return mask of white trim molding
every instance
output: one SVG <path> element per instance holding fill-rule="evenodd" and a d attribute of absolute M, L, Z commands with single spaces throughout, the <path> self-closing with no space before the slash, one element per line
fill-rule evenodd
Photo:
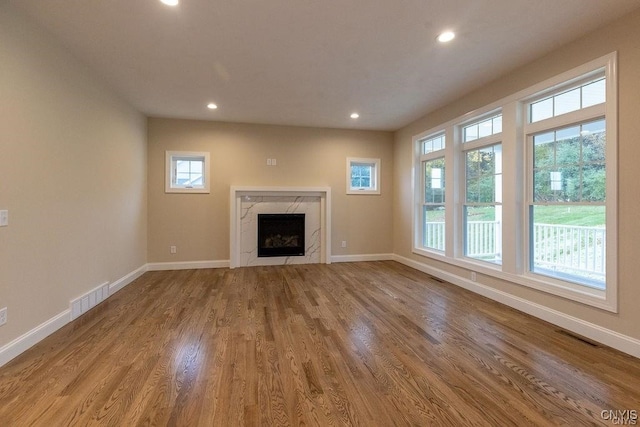
<path fill-rule="evenodd" d="M 530 315 L 558 326 L 635 357 L 640 358 L 640 340 L 569 315 L 564 313 L 476 282 L 414 260 L 394 254 L 393 260 L 400 263 L 493 300 Z"/>
<path fill-rule="evenodd" d="M 0 367 L 4 365 L 16 357 L 29 349 L 53 333 L 72 321 L 72 313 L 71 309 L 66 309 L 10 342 L 0 348 Z M 135 280 L 147 271 L 147 266 L 146 264 L 141 267 L 115 281 L 109 285 L 109 297 Z"/>
<path fill-rule="evenodd" d="M 394 255 L 390 253 L 386 254 L 367 254 L 345 255 L 335 255 L 331 257 L 332 263 L 360 262 L 379 261 L 387 261 L 394 260 Z"/>
<path fill-rule="evenodd" d="M 0 348 L 0 367 L 4 365 L 44 339 L 70 322 L 71 314 L 71 310 L 67 309 L 29 331 Z"/>
<path fill-rule="evenodd" d="M 229 268 L 229 260 L 211 260 L 209 261 L 196 261 L 174 262 L 165 262 L 151 263 L 147 264 L 147 271 L 156 271 L 177 270 L 200 269 Z"/>
<path fill-rule="evenodd" d="M 109 296 L 110 296 L 117 292 L 141 276 L 148 271 L 147 265 L 143 265 L 143 266 L 115 281 L 109 285 Z"/>
<path fill-rule="evenodd" d="M 241 234 L 242 198 L 254 196 L 261 197 L 320 197 L 320 263 L 331 264 L 331 187 L 253 187 L 231 186 L 230 191 L 230 253 L 229 268 L 233 269 L 241 266 Z"/>

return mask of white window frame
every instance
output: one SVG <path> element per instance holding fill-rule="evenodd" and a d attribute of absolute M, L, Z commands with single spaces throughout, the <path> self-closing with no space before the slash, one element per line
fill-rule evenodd
<path fill-rule="evenodd" d="M 617 54 L 613 52 L 499 100 L 482 108 L 441 124 L 413 137 L 414 148 L 413 253 L 465 269 L 469 280 L 477 273 L 507 281 L 611 312 L 618 312 L 617 291 L 617 185 Z M 529 272 L 529 245 L 528 214 L 531 166 L 528 137 L 554 122 L 556 127 L 561 127 L 564 120 L 571 114 L 582 115 L 587 118 L 605 117 L 607 138 L 606 155 L 607 162 L 606 169 L 606 289 L 602 290 Z M 503 115 L 501 140 L 503 159 L 503 230 L 502 265 L 495 265 L 464 257 L 463 224 L 463 209 L 465 180 L 464 151 L 477 144 L 483 144 L 478 140 L 462 143 L 462 126 L 481 117 L 489 117 L 495 110 L 501 110 Z M 421 246 L 421 212 L 423 187 L 421 165 L 423 158 L 419 141 L 430 135 L 435 135 L 444 132 L 446 137 L 445 157 L 446 165 L 446 249 L 444 253 L 427 250 Z M 528 123 L 527 104 L 579 84 L 589 78 L 603 72 L 606 79 L 606 102 L 532 124 Z"/>
<path fill-rule="evenodd" d="M 556 83 L 550 89 L 523 100 L 522 104 L 524 121 L 523 130 L 526 147 L 526 201 L 523 214 L 528 228 L 530 223 L 529 208 L 533 200 L 533 186 L 531 181 L 533 174 L 533 135 L 540 133 L 602 118 L 606 120 L 606 203 L 606 287 L 603 291 L 566 280 L 562 280 L 530 271 L 530 233 L 524 232 L 525 275 L 531 279 L 531 287 L 616 312 L 617 308 L 617 169 L 617 80 L 614 54 L 612 59 L 599 67 L 588 69 L 584 66 L 578 68 L 583 73 L 577 73 L 570 78 Z M 604 104 L 599 104 L 534 122 L 529 124 L 529 107 L 531 103 L 557 93 L 561 93 L 568 88 L 578 86 L 598 76 L 606 77 L 606 100 Z M 585 203 L 573 203 L 578 206 Z"/>
<path fill-rule="evenodd" d="M 165 156 L 165 193 L 210 193 L 210 154 L 206 152 L 174 151 L 166 151 Z M 203 186 L 183 186 L 176 184 L 176 173 L 175 162 L 180 159 L 184 159 L 196 161 L 203 161 Z"/>
<path fill-rule="evenodd" d="M 438 128 L 427 131 L 415 136 L 413 139 L 415 150 L 414 154 L 415 160 L 415 169 L 416 175 L 414 189 L 414 198 L 413 223 L 415 227 L 414 232 L 414 252 L 429 256 L 440 257 L 451 253 L 452 244 L 451 241 L 453 235 L 449 225 L 452 221 L 451 214 L 452 210 L 449 194 L 449 188 L 453 186 L 447 183 L 453 182 L 451 168 L 447 161 L 447 150 L 451 150 L 452 135 L 443 128 Z M 428 247 L 423 245 L 423 240 L 425 231 L 424 226 L 425 187 L 426 185 L 423 167 L 423 163 L 427 161 L 436 160 L 442 158 L 445 160 L 445 175 L 443 178 L 445 182 L 445 248 L 444 252 L 434 248 Z M 444 136 L 444 147 L 438 150 L 423 152 L 423 141 Z"/>
<path fill-rule="evenodd" d="M 480 117 L 477 117 L 464 123 L 460 124 L 460 142 L 466 145 L 473 144 L 479 141 L 484 141 L 489 139 L 493 137 L 494 139 L 497 135 L 501 135 L 502 131 L 496 132 L 493 128 L 493 121 L 498 117 L 502 118 L 502 112 L 499 110 L 493 111 L 488 114 L 484 114 Z M 472 126 L 479 126 L 491 119 L 492 125 L 492 129 L 491 133 L 485 136 L 478 136 L 473 139 L 466 141 L 466 129 Z"/>
<path fill-rule="evenodd" d="M 464 211 L 466 206 L 474 204 L 472 203 L 467 203 L 466 198 L 467 193 L 466 160 L 466 153 L 497 145 L 501 145 L 501 150 L 504 145 L 502 141 L 502 131 L 493 133 L 489 135 L 465 142 L 465 129 L 470 126 L 475 124 L 479 124 L 489 119 L 494 119 L 498 116 L 502 116 L 502 111 L 499 109 L 485 113 L 463 122 L 456 126 L 458 130 L 455 134 L 460 137 L 456 144 L 461 169 L 460 178 L 458 183 L 459 187 L 460 201 L 458 205 L 460 221 L 459 229 L 460 227 L 461 246 L 459 252 L 460 256 L 464 257 L 475 263 L 485 263 L 492 266 L 496 265 L 500 267 L 501 263 L 494 263 L 470 257 L 466 255 L 466 239 Z M 503 192 L 499 195 L 498 200 L 494 200 L 493 205 L 502 209 Z M 501 161 L 502 176 L 504 179 L 504 161 Z M 499 252 L 503 253 L 502 243 Z"/>
<path fill-rule="evenodd" d="M 380 168 L 381 160 L 378 158 L 362 158 L 348 157 L 346 163 L 346 194 L 355 195 L 377 195 L 381 194 L 380 187 Z M 351 172 L 353 166 L 360 166 L 363 165 L 368 166 L 372 168 L 371 181 L 371 185 L 368 187 L 352 187 L 351 182 Z"/>

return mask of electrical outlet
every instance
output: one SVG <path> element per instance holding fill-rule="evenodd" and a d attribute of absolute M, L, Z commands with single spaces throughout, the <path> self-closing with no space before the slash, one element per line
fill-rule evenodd
<path fill-rule="evenodd" d="M 170 246 L 170 253 L 172 254 L 176 254 L 177 252 L 177 247 L 175 246 Z"/>
<path fill-rule="evenodd" d="M 348 247 L 347 246 L 347 241 L 342 241 L 341 243 L 341 247 L 344 248 Z"/>
<path fill-rule="evenodd" d="M 477 278 L 476 272 L 471 272 L 471 275 L 470 276 L 472 281 L 475 282 L 476 282 Z"/>
<path fill-rule="evenodd" d="M 5 308 L 0 309 L 0 326 L 6 324 L 7 322 L 7 307 L 3 307 Z"/>

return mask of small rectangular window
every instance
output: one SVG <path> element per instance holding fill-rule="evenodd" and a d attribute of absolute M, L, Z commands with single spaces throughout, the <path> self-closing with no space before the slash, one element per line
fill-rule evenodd
<path fill-rule="evenodd" d="M 380 159 L 354 158 L 347 158 L 347 194 L 380 194 L 380 188 L 379 184 L 380 178 Z"/>
<path fill-rule="evenodd" d="M 484 119 L 478 121 L 463 127 L 463 142 L 468 142 L 494 135 L 502 132 L 502 114 L 500 114 L 495 116 Z"/>
<path fill-rule="evenodd" d="M 422 150 L 422 154 L 427 154 L 433 152 L 439 151 L 445 149 L 445 134 L 434 136 L 426 138 L 420 141 Z"/>
<path fill-rule="evenodd" d="M 601 104 L 606 101 L 606 80 L 602 78 L 532 103 L 530 104 L 529 113 L 529 119 L 530 123 L 534 123 L 546 119 L 575 111 L 595 105 Z"/>
<path fill-rule="evenodd" d="M 209 193 L 209 153 L 201 152 L 184 152 L 166 151 L 166 175 L 165 192 L 170 193 Z"/>

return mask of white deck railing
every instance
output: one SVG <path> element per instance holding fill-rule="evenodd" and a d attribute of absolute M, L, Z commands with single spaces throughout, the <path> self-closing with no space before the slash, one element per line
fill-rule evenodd
<path fill-rule="evenodd" d="M 606 229 L 602 227 L 589 227 L 546 224 L 535 224 L 532 237 L 533 261 L 535 266 L 568 272 L 582 272 L 590 275 L 604 278 L 606 270 Z M 492 257 L 501 258 L 502 235 L 500 223 L 495 221 L 473 221 L 467 223 L 467 256 L 475 258 Z M 443 222 L 427 222 L 425 226 L 425 247 L 443 251 L 445 247 L 445 226 Z"/>
<path fill-rule="evenodd" d="M 541 267 L 554 269 L 584 272 L 604 278 L 606 270 L 606 229 L 601 227 L 565 226 L 542 224 L 535 224 L 533 232 L 533 242 L 534 264 Z"/>
<path fill-rule="evenodd" d="M 499 222 L 495 221 L 469 221 L 467 224 L 467 234 L 468 238 L 467 242 L 466 255 L 470 257 L 477 258 L 493 257 L 495 259 L 501 259 L 502 247 L 502 229 Z"/>
<path fill-rule="evenodd" d="M 424 232 L 424 243 L 425 247 L 436 250 L 444 251 L 445 247 L 445 222 L 426 222 Z"/>

